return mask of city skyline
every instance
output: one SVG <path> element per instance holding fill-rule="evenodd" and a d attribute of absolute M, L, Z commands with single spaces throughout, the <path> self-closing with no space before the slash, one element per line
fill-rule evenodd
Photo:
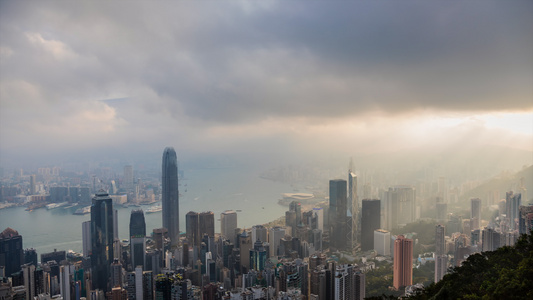
<path fill-rule="evenodd" d="M 51 1 L 34 3 L 3 1 L 0 6 L 0 166 L 37 160 L 52 161 L 67 157 L 74 160 L 89 156 L 100 158 L 115 155 L 130 158 L 158 152 L 168 143 L 174 144 L 184 161 L 209 157 L 248 156 L 268 162 L 292 158 L 393 152 L 403 150 L 481 147 L 495 145 L 533 151 L 533 93 L 530 87 L 533 80 L 533 67 L 530 55 L 533 50 L 531 1 L 449 3 L 408 1 L 396 3 L 349 2 L 309 3 L 301 1 L 258 3 L 237 2 L 165 3 L 134 2 L 125 7 L 116 3 L 74 5 Z"/>

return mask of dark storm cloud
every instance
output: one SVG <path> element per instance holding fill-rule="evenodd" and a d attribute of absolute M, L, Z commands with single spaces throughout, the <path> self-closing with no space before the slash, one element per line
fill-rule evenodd
<path fill-rule="evenodd" d="M 117 97 L 137 97 L 147 113 L 167 113 L 180 120 L 186 119 L 214 123 L 252 122 L 269 118 L 313 117 L 318 118 L 361 116 L 368 112 L 383 111 L 393 114 L 425 108 L 455 111 L 483 111 L 531 109 L 533 73 L 532 1 L 524 1 L 370 2 L 298 2 L 294 1 L 267 3 L 224 2 L 126 2 L 73 4 L 62 2 L 4 2 L 0 14 L 2 52 L 13 52 L 2 56 L 1 84 L 8 87 L 14 80 L 32 84 L 45 102 Z M 55 46 L 64 49 L 55 57 L 40 44 L 39 37 L 50 47 Z"/>

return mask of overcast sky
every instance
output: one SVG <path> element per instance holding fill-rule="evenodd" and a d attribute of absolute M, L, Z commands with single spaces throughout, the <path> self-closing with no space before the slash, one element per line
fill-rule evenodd
<path fill-rule="evenodd" d="M 87 1 L 74 3 L 65 1 L 0 1 L 0 165 L 10 165 L 27 157 L 38 158 L 115 150 L 118 155 L 162 152 L 165 146 L 174 146 L 180 157 L 254 152 L 259 155 L 351 155 L 445 145 L 504 145 L 533 151 L 533 1 L 146 1 Z"/>

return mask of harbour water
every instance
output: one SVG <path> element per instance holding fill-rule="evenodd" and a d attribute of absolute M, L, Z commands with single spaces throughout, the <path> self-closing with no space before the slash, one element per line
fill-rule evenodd
<path fill-rule="evenodd" d="M 281 194 L 292 191 L 292 187 L 288 184 L 270 181 L 259 177 L 259 172 L 247 169 L 229 168 L 222 169 L 202 169 L 186 170 L 184 179 L 180 181 L 180 230 L 185 232 L 185 214 L 190 211 L 213 211 L 215 215 L 215 231 L 220 232 L 219 214 L 226 209 L 238 210 L 238 227 L 247 228 L 257 224 L 263 224 L 278 218 L 289 208 L 278 204 Z M 72 249 L 77 252 L 82 252 L 82 222 L 90 220 L 90 214 L 82 215 L 73 215 L 77 208 L 58 208 L 50 210 L 43 208 L 29 212 L 23 207 L 0 209 L 0 230 L 11 227 L 19 232 L 23 237 L 23 248 L 35 248 L 39 254 L 49 252 L 55 249 L 62 250 Z M 119 205 L 118 207 L 119 238 L 128 239 L 130 211 L 141 208 L 146 211 L 150 206 L 132 207 L 125 208 Z M 155 213 L 145 214 L 147 233 L 162 226 L 162 215 L 160 211 Z"/>

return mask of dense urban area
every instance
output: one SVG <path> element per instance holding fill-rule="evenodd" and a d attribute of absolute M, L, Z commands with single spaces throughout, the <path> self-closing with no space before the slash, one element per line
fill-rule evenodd
<path fill-rule="evenodd" d="M 79 230 L 83 247 L 81 254 L 66 248 L 47 253 L 25 246 L 23 237 L 9 223 L 0 235 L 0 299 L 356 299 L 388 297 L 420 297 L 423 288 L 434 289 L 447 273 L 457 274 L 457 268 L 479 253 L 485 254 L 516 244 L 521 234 L 527 234 L 533 226 L 533 204 L 527 195 L 526 183 L 532 180 L 532 167 L 524 167 L 517 173 L 508 172 L 488 181 L 469 181 L 452 186 L 448 177 L 434 177 L 412 184 L 384 186 L 384 178 L 367 172 L 358 173 L 352 160 L 345 171 L 345 177 L 325 179 L 331 173 L 303 166 L 276 167 L 255 175 L 267 180 L 287 183 L 294 189 L 281 195 L 277 203 L 257 204 L 286 206 L 285 215 L 268 223 L 244 227 L 238 224 L 238 210 L 226 210 L 217 215 L 207 207 L 197 212 L 180 210 L 180 198 L 188 189 L 181 179 L 187 176 L 179 168 L 174 148 L 166 148 L 163 154 L 161 171 L 136 172 L 131 164 L 118 171 L 100 167 L 88 172 L 67 172 L 58 167 L 42 167 L 30 172 L 20 169 L 10 172 L 3 170 L 0 197 L 1 208 L 7 211 L 23 206 L 29 215 L 35 210 L 68 210 L 78 215 L 90 214 L 90 220 L 71 225 Z M 117 207 L 130 208 L 128 240 L 118 238 Z M 161 215 L 161 228 L 147 228 L 144 214 Z M 185 218 L 185 228 L 180 228 L 180 218 Z M 219 222 L 220 232 L 215 232 L 215 222 Z"/>

